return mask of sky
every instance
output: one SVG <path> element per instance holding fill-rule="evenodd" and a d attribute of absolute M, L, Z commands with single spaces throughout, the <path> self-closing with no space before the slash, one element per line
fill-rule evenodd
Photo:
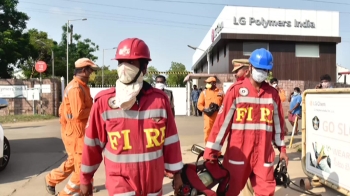
<path fill-rule="evenodd" d="M 345 21 L 350 21 L 350 0 L 344 0 L 266 0 L 262 1 L 250 0 L 239 1 L 227 0 L 129 0 L 125 1 L 115 0 L 102 0 L 98 1 L 88 0 L 57 0 L 53 1 L 43 0 L 19 0 L 18 10 L 27 13 L 30 18 L 27 24 L 27 28 L 34 28 L 48 33 L 50 38 L 60 42 L 62 33 L 62 26 L 66 24 L 68 20 L 87 18 L 87 21 L 74 21 L 70 22 L 74 25 L 74 33 L 81 34 L 83 38 L 88 38 L 97 44 L 101 49 L 94 54 L 99 58 L 96 62 L 98 65 L 102 65 L 103 49 L 107 49 L 104 53 L 104 59 L 105 65 L 110 65 L 112 69 L 116 69 L 118 62 L 110 60 L 115 57 L 115 50 L 109 50 L 118 46 L 119 42 L 128 37 L 137 37 L 143 39 L 150 48 L 152 61 L 150 64 L 154 66 L 160 71 L 168 71 L 172 61 L 182 63 L 190 72 L 192 65 L 192 57 L 195 52 L 186 45 L 199 46 L 204 37 L 221 12 L 225 5 L 250 6 L 276 8 L 318 10 L 336 11 L 340 11 L 340 35 L 342 39 L 341 43 L 337 45 L 337 64 L 350 69 L 350 65 L 346 59 L 350 54 L 350 23 Z"/>

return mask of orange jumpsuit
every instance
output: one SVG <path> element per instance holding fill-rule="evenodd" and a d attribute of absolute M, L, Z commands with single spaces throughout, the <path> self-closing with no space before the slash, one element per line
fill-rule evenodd
<path fill-rule="evenodd" d="M 93 102 L 90 93 L 90 88 L 83 82 L 75 77 L 67 86 L 65 90 L 63 113 L 62 115 L 64 116 L 67 122 L 65 131 L 64 136 L 65 145 L 68 153 L 71 153 L 71 156 L 67 155 L 72 158 L 73 164 L 73 170 L 72 175 L 64 190 L 59 193 L 59 196 L 66 196 L 70 195 L 79 194 L 80 190 L 80 176 L 82 157 L 82 153 L 84 141 L 85 129 Z"/>
<path fill-rule="evenodd" d="M 286 98 L 285 91 L 283 89 L 279 89 L 278 93 L 279 91 L 279 96 L 281 100 L 281 102 L 285 102 Z"/>
<path fill-rule="evenodd" d="M 67 155 L 67 159 L 57 168 L 51 170 L 51 172 L 46 175 L 46 180 L 47 184 L 51 186 L 55 186 L 66 179 L 74 170 L 74 151 L 70 151 L 71 149 L 67 147 L 65 133 L 67 122 L 67 120 L 63 114 L 64 110 L 64 103 L 62 102 L 59 108 L 59 113 L 61 128 L 61 136 L 63 144 L 64 144 Z"/>
<path fill-rule="evenodd" d="M 215 103 L 219 105 L 220 108 L 221 106 L 223 101 L 224 95 L 223 91 L 222 91 L 217 88 L 215 90 L 207 89 L 204 90 L 200 95 L 197 105 L 198 110 L 202 111 L 206 108 L 208 108 L 211 103 Z M 215 112 L 212 116 L 208 116 L 204 113 L 203 112 L 204 120 L 204 139 L 205 143 L 206 143 L 212 128 L 218 112 Z"/>

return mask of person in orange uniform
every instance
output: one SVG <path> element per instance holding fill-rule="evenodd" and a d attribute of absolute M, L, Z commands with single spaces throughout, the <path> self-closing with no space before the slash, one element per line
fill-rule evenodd
<path fill-rule="evenodd" d="M 73 152 L 68 151 L 70 150 L 67 146 L 65 140 L 65 130 L 67 122 L 65 117 L 63 115 L 64 105 L 63 101 L 60 105 L 59 110 L 59 118 L 61 126 L 61 136 L 63 144 L 64 144 L 67 155 L 67 159 L 57 168 L 53 169 L 50 173 L 45 176 L 46 189 L 48 193 L 52 194 L 50 195 L 55 195 L 55 186 L 51 186 L 54 184 L 57 184 L 64 180 L 72 173 L 74 169 Z"/>
<path fill-rule="evenodd" d="M 198 100 L 197 106 L 198 110 L 202 111 L 204 114 L 204 140 L 206 144 L 208 137 L 210 133 L 215 120 L 220 107 L 221 107 L 223 101 L 224 95 L 223 91 L 217 88 L 216 85 L 216 78 L 214 77 L 209 77 L 206 81 L 205 79 L 206 85 L 206 89 L 202 91 Z"/>
<path fill-rule="evenodd" d="M 99 68 L 90 59 L 86 58 L 81 58 L 75 62 L 75 75 L 72 81 L 67 86 L 64 93 L 64 100 L 60 107 L 60 119 L 62 126 L 62 137 L 68 156 L 67 160 L 64 162 L 57 168 L 51 171 L 46 177 L 46 188 L 49 193 L 53 195 L 55 194 L 55 186 L 67 178 L 71 173 L 72 175 L 64 189 L 57 195 L 64 196 L 79 194 L 80 190 L 80 169 L 81 165 L 82 151 L 84 140 L 85 129 L 90 111 L 93 103 L 90 93 L 90 89 L 87 85 L 90 75 Z"/>

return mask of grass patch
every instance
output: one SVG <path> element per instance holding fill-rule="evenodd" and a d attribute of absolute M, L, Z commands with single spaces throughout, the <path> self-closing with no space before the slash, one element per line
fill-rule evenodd
<path fill-rule="evenodd" d="M 27 122 L 40 121 L 54 119 L 58 118 L 56 116 L 48 115 L 9 115 L 5 116 L 1 116 L 0 119 L 0 123 L 3 124 L 11 123 L 22 122 Z"/>

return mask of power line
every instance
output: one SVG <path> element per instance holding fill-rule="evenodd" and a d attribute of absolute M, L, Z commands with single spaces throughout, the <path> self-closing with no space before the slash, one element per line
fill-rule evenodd
<path fill-rule="evenodd" d="M 172 23 L 185 24 L 195 26 L 202 26 L 207 27 L 211 25 L 203 24 L 193 23 L 183 22 L 168 20 L 166 20 L 154 18 L 141 17 L 129 15 L 118 14 L 105 12 L 101 12 L 93 10 L 85 10 L 85 9 L 82 11 L 86 11 L 90 13 L 98 13 L 107 16 L 111 16 L 115 17 L 116 16 L 120 16 L 134 18 L 141 19 L 145 19 L 157 21 Z M 24 2 L 26 3 L 38 5 L 47 6 L 52 7 L 52 5 L 36 3 L 32 2 Z M 71 9 L 71 7 L 54 6 L 57 8 Z"/>
<path fill-rule="evenodd" d="M 167 24 L 153 23 L 140 21 L 136 21 L 121 19 L 113 19 L 106 17 L 90 14 L 89 15 L 89 19 L 105 20 L 119 22 L 126 22 L 133 23 L 144 24 L 160 26 L 175 27 L 180 28 L 184 28 L 188 29 L 189 27 L 187 26 L 171 25 Z M 82 17 L 86 15 L 84 15 L 79 13 L 72 12 L 68 12 L 58 11 L 60 12 L 51 11 L 40 9 L 35 9 L 29 8 L 29 10 L 25 9 L 27 11 L 36 11 L 37 14 L 51 14 L 66 15 Z M 207 28 L 200 28 L 190 27 L 192 29 L 207 30 Z"/>
<path fill-rule="evenodd" d="M 190 4 L 205 5 L 210 5 L 225 6 L 230 4 L 217 3 L 201 2 L 186 1 L 172 0 L 142 0 L 145 1 L 154 1 L 158 2 L 171 3 L 179 3 Z"/>
<path fill-rule="evenodd" d="M 332 4 L 345 5 L 350 5 L 350 3 L 336 2 L 327 1 L 319 0 L 300 0 L 303 1 L 315 2 L 324 3 Z"/>
<path fill-rule="evenodd" d="M 172 23 L 172 24 L 176 23 L 182 25 L 191 25 L 190 29 L 209 30 L 207 29 L 211 27 L 211 25 L 193 23 L 181 22 L 177 21 L 165 20 L 153 18 L 142 17 L 127 15 L 118 14 L 95 11 L 96 10 L 82 10 L 91 13 L 98 13 L 103 15 L 97 15 L 89 14 L 89 15 L 91 19 L 106 20 L 120 22 L 126 22 L 142 24 L 146 24 L 160 26 L 174 27 L 183 28 L 190 28 L 186 26 L 163 24 L 146 22 L 142 22 L 138 20 L 145 20 L 145 19 L 156 22 L 161 22 Z M 65 13 L 65 15 L 78 16 L 86 16 L 81 14 L 83 13 L 60 11 L 58 13 L 46 10 L 34 9 L 32 7 L 27 9 L 29 9 L 29 11 L 37 11 L 36 13 L 54 14 L 58 14 L 63 15 L 61 14 Z M 32 2 L 26 1 L 20 1 L 23 3 L 52 7 L 52 5 Z M 54 6 L 58 8 L 70 9 L 72 7 Z M 197 26 L 208 27 L 206 28 L 197 28 L 192 26 Z M 124 17 L 132 18 L 130 19 L 132 20 L 125 20 Z M 117 15 L 122 17 L 119 19 L 115 19 Z M 339 31 L 342 32 L 349 32 L 347 31 Z M 134 20 L 137 19 L 137 21 L 130 21 Z M 235 29 L 233 28 L 227 28 L 230 29 Z M 113 17 L 113 19 L 110 18 Z"/>
<path fill-rule="evenodd" d="M 83 1 L 75 0 L 59 0 L 62 1 L 74 2 L 78 3 L 94 5 L 108 7 L 113 7 L 127 9 L 138 10 L 143 11 L 163 13 L 167 14 L 180 15 L 185 16 L 198 17 L 207 18 L 216 19 L 216 17 L 213 17 L 201 15 L 197 15 L 181 13 L 171 12 L 162 11 L 158 10 L 146 9 L 132 7 L 120 6 L 108 4 L 95 3 Z M 25 1 L 20 1 L 23 2 Z"/>

